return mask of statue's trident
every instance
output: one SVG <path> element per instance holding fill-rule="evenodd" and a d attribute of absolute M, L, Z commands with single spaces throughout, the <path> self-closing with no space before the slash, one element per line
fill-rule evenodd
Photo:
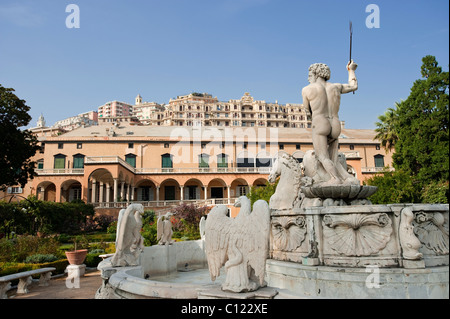
<path fill-rule="evenodd" d="M 351 19 L 349 23 L 350 35 L 350 50 L 349 59 L 349 63 L 351 63 L 352 59 L 352 39 L 353 29 Z M 355 94 L 355 91 L 353 91 L 353 94 Z"/>

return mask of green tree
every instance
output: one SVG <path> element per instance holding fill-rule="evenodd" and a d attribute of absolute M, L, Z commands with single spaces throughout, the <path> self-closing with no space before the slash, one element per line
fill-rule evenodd
<path fill-rule="evenodd" d="M 396 128 L 395 123 L 398 117 L 396 111 L 397 110 L 393 108 L 389 108 L 386 112 L 378 117 L 379 121 L 376 124 L 377 128 L 374 130 L 378 133 L 374 138 L 381 141 L 381 145 L 388 151 L 392 151 L 398 139 L 398 136 L 395 130 Z M 397 109 L 399 104 L 400 103 L 396 103 Z"/>
<path fill-rule="evenodd" d="M 2 146 L 0 149 L 0 190 L 4 190 L 9 186 L 20 185 L 24 187 L 28 180 L 34 177 L 34 172 L 35 164 L 31 159 L 39 148 L 37 140 L 34 134 L 27 130 L 21 130 L 21 127 L 27 126 L 32 118 L 28 113 L 31 107 L 25 105 L 26 101 L 20 99 L 13 93 L 15 89 L 9 88 L 4 88 L 0 83 L 0 135 L 2 138 Z"/>
<path fill-rule="evenodd" d="M 376 123 L 377 138 L 387 150 L 394 150 L 393 157 L 393 166 L 397 172 L 390 174 L 384 174 L 384 181 L 382 176 L 373 177 L 366 183 L 384 188 L 370 199 L 374 202 L 380 203 L 395 199 L 399 202 L 419 201 L 424 202 L 448 202 L 449 156 L 449 72 L 443 72 L 435 57 L 429 55 L 422 59 L 421 73 L 422 77 L 414 82 L 410 94 L 406 100 L 396 104 L 395 108 L 389 108 L 385 114 L 379 117 L 380 121 Z M 412 183 L 407 183 L 405 178 L 409 179 Z"/>
<path fill-rule="evenodd" d="M 425 56 L 421 70 L 423 78 L 415 82 L 407 99 L 398 104 L 397 109 L 398 117 L 395 130 L 398 135 L 398 140 L 395 145 L 395 151 L 393 155 L 393 164 L 396 169 L 400 169 L 413 176 L 423 185 L 435 180 L 449 180 L 449 97 L 448 93 L 449 87 L 449 72 L 442 72 L 434 56 Z"/>
<path fill-rule="evenodd" d="M 270 198 L 275 192 L 279 180 L 278 178 L 276 182 L 272 184 L 268 182 L 266 184 L 264 187 L 258 186 L 254 186 L 250 188 L 250 192 L 246 195 L 251 201 L 251 205 L 253 205 L 256 201 L 261 199 L 267 201 L 269 204 Z"/>

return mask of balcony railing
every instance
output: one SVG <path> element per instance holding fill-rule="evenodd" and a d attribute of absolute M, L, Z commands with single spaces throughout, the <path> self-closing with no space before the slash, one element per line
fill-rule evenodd
<path fill-rule="evenodd" d="M 344 154 L 346 158 L 361 158 L 360 153 L 359 151 L 343 151 L 342 153 Z"/>
<path fill-rule="evenodd" d="M 127 208 L 131 204 L 141 204 L 147 208 L 172 207 L 177 206 L 183 203 L 188 204 L 193 204 L 196 206 L 203 206 L 226 205 L 232 205 L 236 202 L 236 198 L 215 198 L 217 199 L 195 200 L 171 200 L 149 201 L 111 202 L 91 203 L 95 208 Z"/>
<path fill-rule="evenodd" d="M 378 173 L 384 171 L 394 171 L 394 168 L 390 167 L 362 167 L 361 169 L 362 173 Z"/>
<path fill-rule="evenodd" d="M 83 175 L 84 173 L 84 169 L 82 168 L 66 168 L 62 169 L 36 169 L 35 172 L 39 175 Z"/>
<path fill-rule="evenodd" d="M 136 168 L 135 171 L 136 174 L 193 174 L 193 173 L 197 174 L 220 173 L 250 173 L 269 174 L 271 167 L 250 167 L 246 168 L 238 167 L 232 167 L 230 168 Z"/>
<path fill-rule="evenodd" d="M 98 157 L 86 157 L 84 163 L 87 164 L 120 164 L 129 170 L 133 172 L 134 172 L 135 168 L 125 161 L 118 156 L 100 156 Z"/>

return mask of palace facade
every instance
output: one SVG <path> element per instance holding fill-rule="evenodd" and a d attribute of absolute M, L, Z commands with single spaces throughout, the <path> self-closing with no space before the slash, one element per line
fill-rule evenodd
<path fill-rule="evenodd" d="M 175 201 L 195 201 L 212 200 L 230 203 L 237 197 L 248 193 L 250 187 L 266 185 L 273 161 L 282 152 L 288 153 L 301 162 L 306 151 L 313 149 L 310 128 L 199 126 L 151 126 L 133 125 L 129 121 L 81 128 L 57 136 L 45 135 L 40 136 L 41 149 L 34 158 L 38 163 L 37 176 L 24 187 L 10 187 L 4 196 L 16 194 L 25 197 L 32 194 L 46 201 L 64 202 L 80 199 L 100 207 L 118 207 L 118 204 L 135 201 L 144 203 L 148 207 L 156 207 Z M 346 157 L 349 171 L 362 182 L 387 166 L 391 166 L 391 154 L 386 154 L 374 138 L 376 133 L 372 130 L 343 129 L 340 138 L 340 150 Z"/>

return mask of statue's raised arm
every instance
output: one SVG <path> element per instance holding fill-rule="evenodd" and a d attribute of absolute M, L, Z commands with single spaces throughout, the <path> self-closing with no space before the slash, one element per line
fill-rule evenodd
<path fill-rule="evenodd" d="M 355 72 L 358 66 L 352 59 L 347 65 L 348 75 L 348 84 L 344 84 L 343 83 L 341 92 L 343 93 L 347 93 L 356 91 L 358 88 L 358 84 Z"/>

